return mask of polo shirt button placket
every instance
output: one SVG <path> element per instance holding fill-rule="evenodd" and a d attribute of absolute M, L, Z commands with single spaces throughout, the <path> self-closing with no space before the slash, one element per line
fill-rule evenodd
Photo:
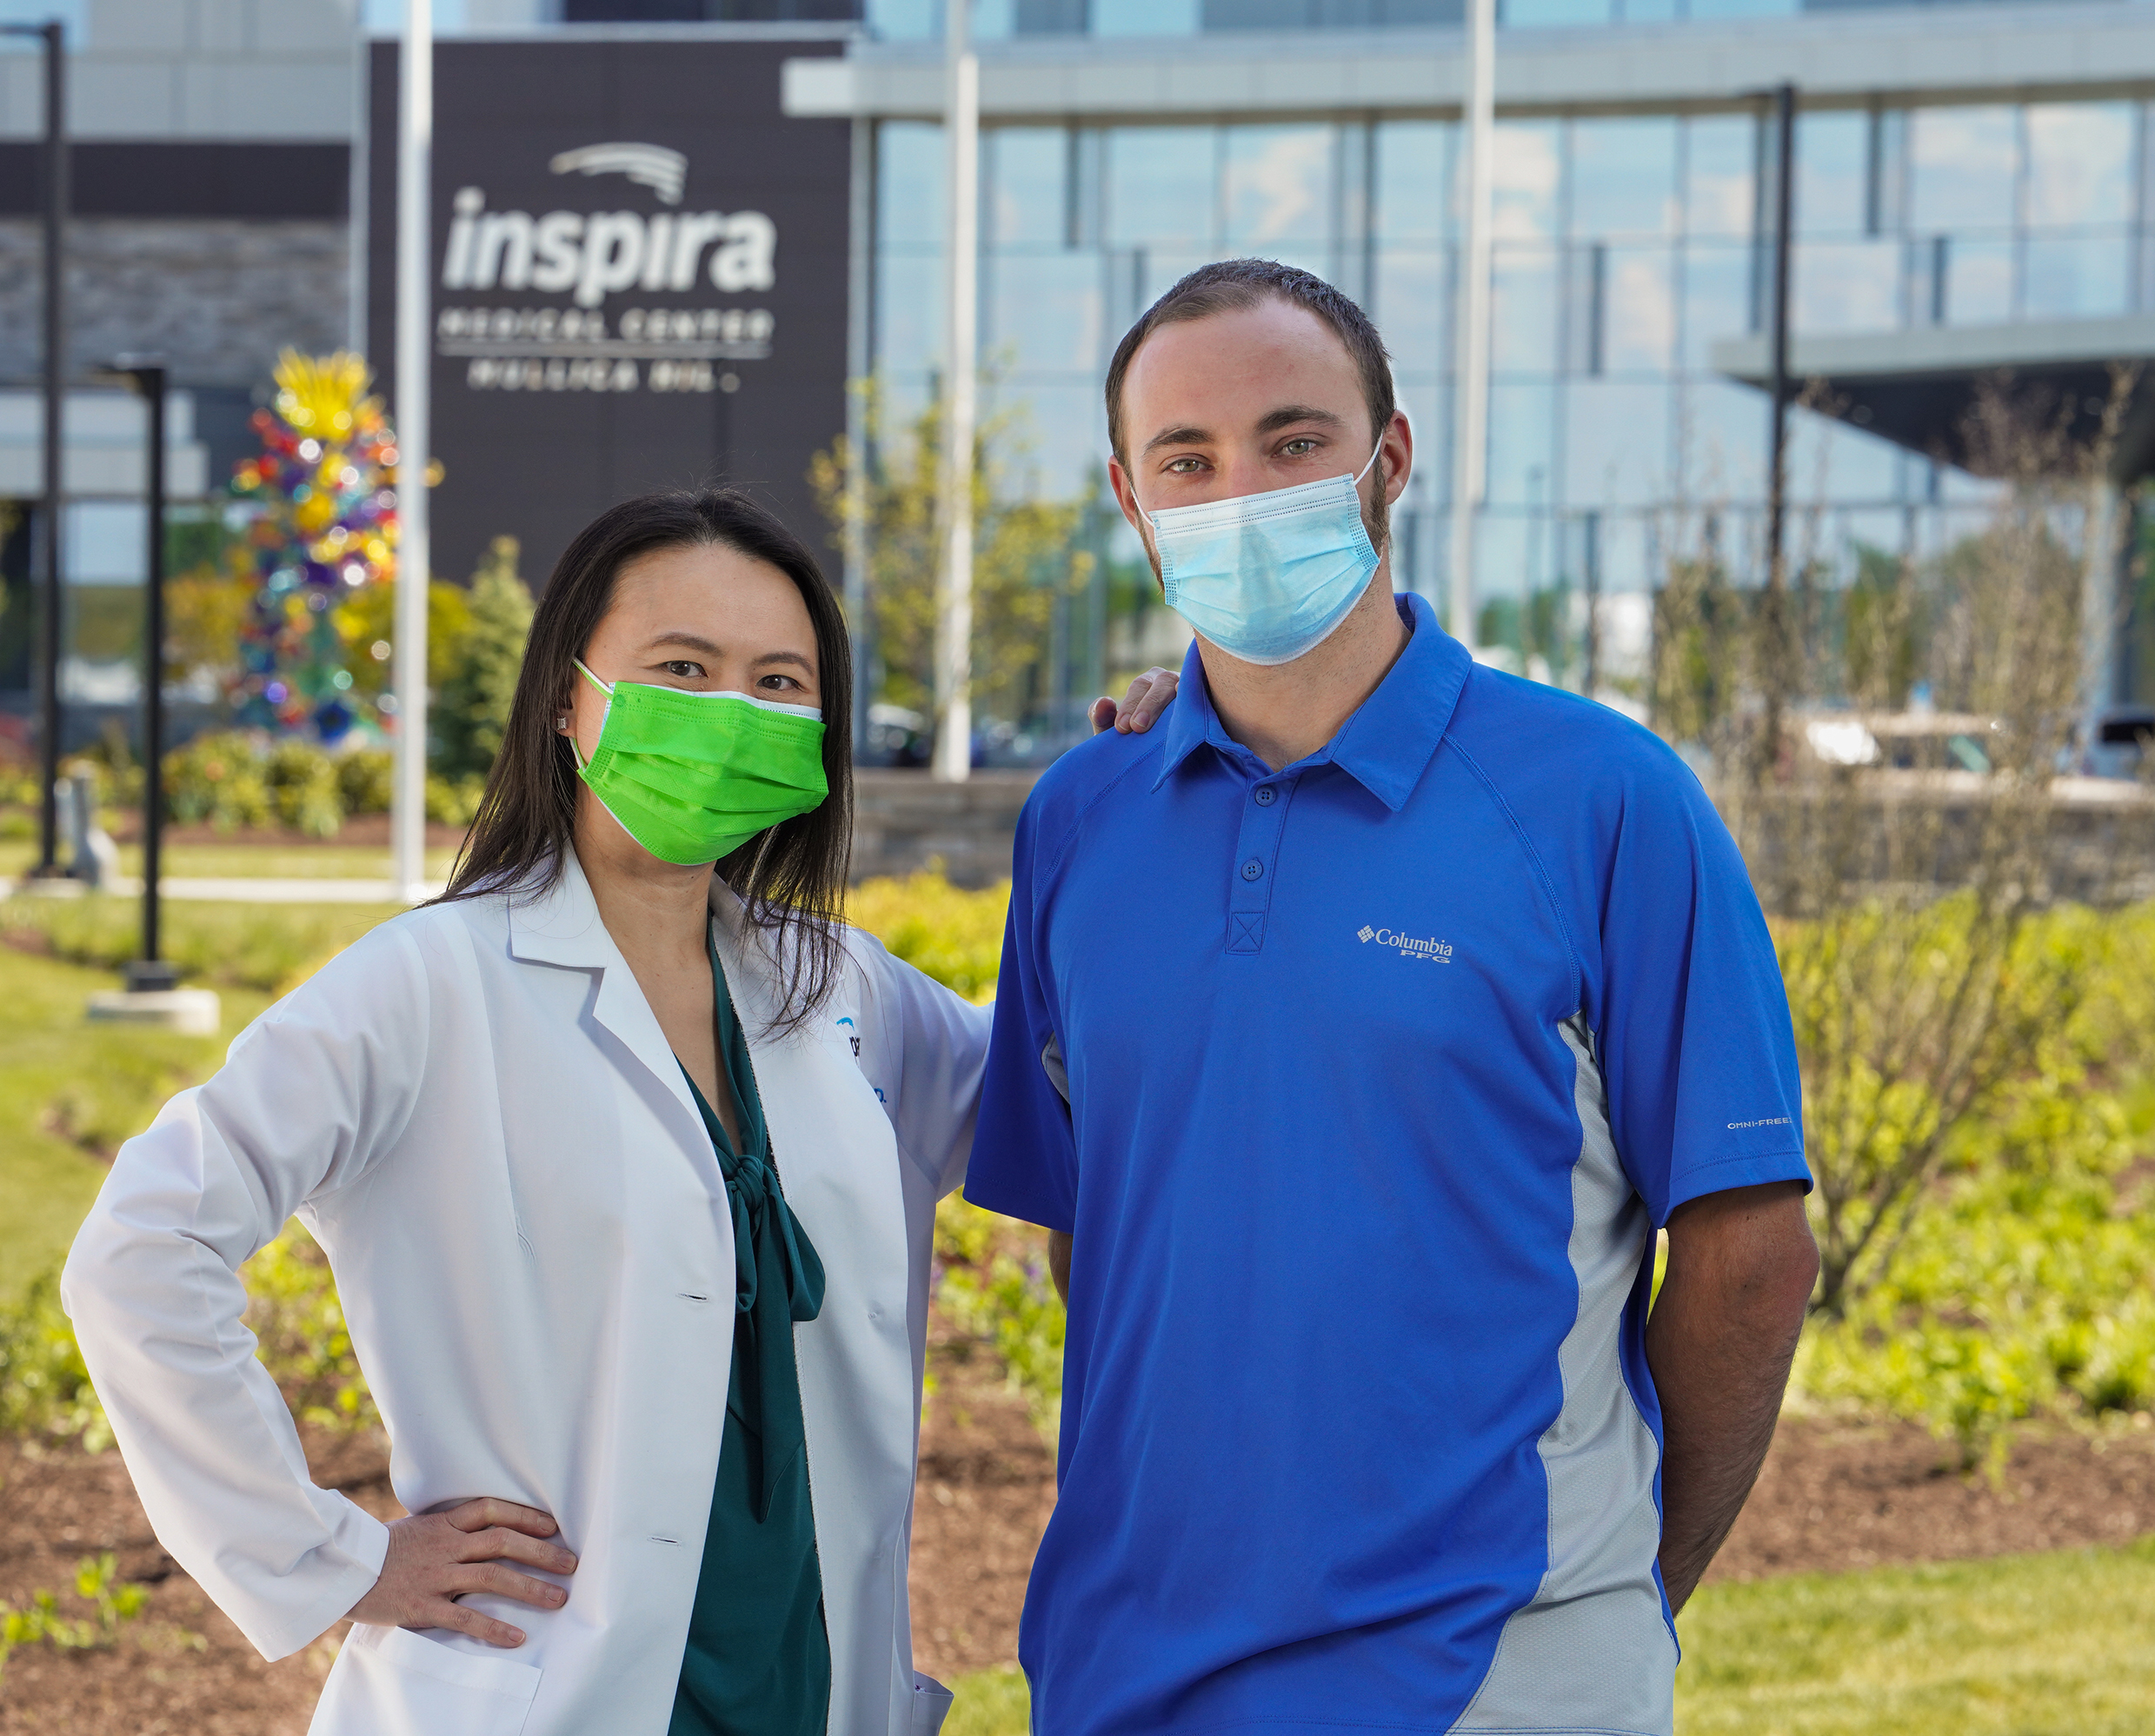
<path fill-rule="evenodd" d="M 1231 954 L 1252 954 L 1262 951 L 1273 877 L 1270 868 L 1275 862 L 1287 807 L 1280 798 L 1292 790 L 1292 780 L 1282 782 L 1261 782 L 1252 789 L 1250 803 L 1245 806 L 1234 859 L 1235 866 L 1230 885 L 1230 911 L 1226 949 Z"/>

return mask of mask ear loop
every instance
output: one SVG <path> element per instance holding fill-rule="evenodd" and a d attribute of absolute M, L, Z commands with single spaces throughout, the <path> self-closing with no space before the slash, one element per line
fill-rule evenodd
<path fill-rule="evenodd" d="M 600 680 L 580 658 L 571 658 L 575 667 L 592 686 L 608 700 L 609 711 L 614 688 Z M 565 732 L 579 771 L 587 769 L 589 762 L 582 754 L 573 728 Z"/>

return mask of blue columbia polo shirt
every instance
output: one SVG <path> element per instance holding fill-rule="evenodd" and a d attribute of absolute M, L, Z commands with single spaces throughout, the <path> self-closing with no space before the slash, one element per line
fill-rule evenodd
<path fill-rule="evenodd" d="M 1056 1507 L 1034 1566 L 1020 1639 L 1041 1736 L 1304 1728 L 1667 1733 L 1676 1646 L 1657 1573 L 1660 1413 L 1643 1351 L 1654 1228 L 1692 1197 L 1761 1182 L 1803 1181 L 1797 1064 L 1775 954 L 1738 853 L 1693 774 L 1651 734 L 1600 706 L 1474 665 L 1419 599 L 1400 599 L 1412 641 L 1376 691 L 1326 748 L 1275 775 L 1223 732 L 1193 649 L 1171 713 L 1147 735 L 1101 735 L 1045 775 L 1022 815 L 992 1052 L 966 1192 L 976 1203 L 1075 1234 Z"/>

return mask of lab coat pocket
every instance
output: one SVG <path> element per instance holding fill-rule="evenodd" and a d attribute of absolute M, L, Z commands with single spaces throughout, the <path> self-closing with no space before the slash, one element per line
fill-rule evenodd
<path fill-rule="evenodd" d="M 355 1624 L 340 1653 L 310 1727 L 310 1736 L 520 1736 L 541 1679 L 541 1669 L 509 1659 L 476 1656 L 401 1628 Z"/>
<path fill-rule="evenodd" d="M 909 1736 L 935 1736 L 954 1701 L 952 1693 L 934 1679 L 915 1671 L 915 1675 Z"/>

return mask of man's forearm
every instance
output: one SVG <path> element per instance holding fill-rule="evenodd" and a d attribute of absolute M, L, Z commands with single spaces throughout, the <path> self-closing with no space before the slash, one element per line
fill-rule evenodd
<path fill-rule="evenodd" d="M 1681 1608 L 1728 1533 L 1749 1493 L 1770 1444 L 1816 1268 L 1816 1258 L 1798 1189 L 1790 1184 L 1707 1197 L 1684 1208 L 1672 1222 L 1669 1265 L 1647 1328 L 1647 1354 L 1664 1419 L 1662 1576 L 1672 1608 Z"/>

